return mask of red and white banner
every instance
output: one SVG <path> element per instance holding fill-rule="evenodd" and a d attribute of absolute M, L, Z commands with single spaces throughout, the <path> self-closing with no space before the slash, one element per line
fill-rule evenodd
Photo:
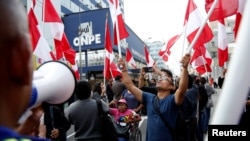
<path fill-rule="evenodd" d="M 228 60 L 228 47 L 227 38 L 226 27 L 224 22 L 224 18 L 223 20 L 218 20 L 218 63 L 220 67 L 224 67 L 224 62 L 225 64 Z"/>
<path fill-rule="evenodd" d="M 214 21 L 226 18 L 227 17 L 231 16 L 235 14 L 236 14 L 238 7 L 238 1 L 240 0 L 218 0 L 217 4 L 216 4 L 215 8 L 212 13 L 210 17 L 209 18 L 210 21 Z M 215 0 L 206 0 L 205 4 L 205 8 L 206 12 L 208 12 L 212 5 L 214 1 Z"/>
<path fill-rule="evenodd" d="M 240 25 L 244 10 L 244 8 L 246 4 L 246 0 L 239 0 L 238 3 L 239 1 L 238 9 L 236 14 L 235 25 L 234 30 L 235 34 L 233 35 L 235 35 L 235 39 L 236 39 L 238 31 Z"/>
<path fill-rule="evenodd" d="M 162 58 L 163 60 L 167 62 L 171 53 L 170 48 L 171 50 L 171 48 L 179 38 L 180 36 L 181 35 L 176 35 L 171 38 L 170 39 L 167 43 L 165 43 L 159 52 L 159 54 Z"/>
<path fill-rule="evenodd" d="M 37 19 L 33 10 L 31 7 L 28 13 L 29 30 L 31 37 L 32 46 L 33 50 L 33 54 L 39 58 L 43 61 L 48 61 L 53 60 L 51 49 L 48 44 L 43 35 L 41 30 Z"/>
<path fill-rule="evenodd" d="M 137 68 L 135 61 L 131 52 L 129 48 L 127 48 L 126 51 L 126 61 L 128 64 L 130 66 L 135 69 Z"/>
<path fill-rule="evenodd" d="M 120 40 L 124 39 L 129 36 L 129 34 L 126 29 L 124 19 L 123 21 L 123 16 L 120 8 L 119 1 L 120 0 L 108 0 L 109 4 L 109 8 L 110 12 L 113 25 L 114 35 L 114 45 L 117 45 Z"/>
<path fill-rule="evenodd" d="M 121 72 L 114 62 L 113 63 L 114 57 L 113 50 L 111 41 L 110 32 L 107 20 L 106 20 L 105 37 L 105 53 L 106 57 L 105 55 L 104 69 L 103 74 L 104 74 L 104 78 L 109 79 L 114 78 L 118 75 L 121 75 Z"/>
<path fill-rule="evenodd" d="M 209 53 L 206 48 L 207 47 L 201 46 L 196 48 L 195 47 L 194 52 L 190 61 L 190 64 L 191 62 L 193 68 L 202 75 L 203 74 L 207 72 L 212 72 L 212 70 L 210 66 L 211 66 L 212 60 L 212 59 Z"/>
<path fill-rule="evenodd" d="M 193 1 L 194 0 L 189 0 L 188 3 L 187 7 L 186 12 L 185 18 L 184 25 L 186 28 L 186 35 L 187 39 L 189 42 L 190 43 L 194 40 L 195 36 L 196 35 L 204 20 L 204 19 L 201 14 L 196 5 Z M 213 39 L 213 33 L 210 27 L 206 24 L 201 33 L 196 43 L 195 43 L 193 47 L 195 48 L 203 45 Z"/>
<path fill-rule="evenodd" d="M 145 59 L 146 59 L 147 67 L 152 67 L 155 63 L 155 62 L 152 57 L 149 53 L 148 49 L 145 45 L 144 47 Z"/>
<path fill-rule="evenodd" d="M 49 23 L 51 28 L 51 32 L 54 39 L 61 40 L 64 32 L 64 24 L 63 24 L 61 19 L 59 15 L 51 2 L 51 0 L 44 0 L 43 3 L 43 8 L 44 12 L 42 13 L 44 13 L 43 17 L 44 17 L 43 21 L 46 23 Z"/>

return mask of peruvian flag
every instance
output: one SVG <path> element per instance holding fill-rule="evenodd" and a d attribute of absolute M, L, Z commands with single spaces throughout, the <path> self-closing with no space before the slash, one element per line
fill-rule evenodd
<path fill-rule="evenodd" d="M 56 54 L 56 59 L 59 60 L 64 57 L 64 51 L 67 51 L 68 49 L 72 49 L 71 48 L 65 33 L 64 32 L 61 40 L 54 39 Z"/>
<path fill-rule="evenodd" d="M 159 52 L 160 57 L 161 56 L 163 60 L 167 62 L 171 52 L 170 50 L 171 48 L 179 38 L 180 36 L 181 35 L 176 35 L 171 38 L 170 39 L 167 43 L 166 45 L 165 43 Z"/>
<path fill-rule="evenodd" d="M 29 30 L 31 37 L 32 46 L 33 50 L 33 54 L 37 56 L 39 58 L 43 60 L 41 61 L 46 61 L 53 60 L 51 49 L 45 39 L 40 28 L 38 21 L 32 8 L 31 7 L 28 13 Z"/>
<path fill-rule="evenodd" d="M 79 74 L 78 68 L 76 63 L 75 56 L 76 54 L 74 50 L 72 49 L 71 48 L 65 33 L 64 32 L 64 25 L 59 15 L 51 2 L 51 0 L 44 0 L 43 6 L 44 12 L 44 21 L 45 23 L 49 23 L 51 28 L 51 32 L 53 36 L 54 40 L 55 47 L 56 53 L 56 60 L 65 59 L 66 59 L 68 63 L 69 63 L 75 74 L 75 76 L 78 80 L 80 79 Z"/>
<path fill-rule="evenodd" d="M 126 62 L 128 62 L 128 65 L 134 68 L 135 70 L 137 67 L 135 61 L 133 58 L 132 54 L 129 48 L 127 48 L 126 51 Z"/>
<path fill-rule="evenodd" d="M 220 67 L 223 67 L 225 62 L 229 61 L 228 60 L 228 47 L 227 38 L 226 29 L 224 21 L 224 19 L 222 20 L 218 20 L 218 63 Z"/>
<path fill-rule="evenodd" d="M 80 80 L 80 73 L 79 73 L 77 64 L 75 58 L 76 54 L 75 50 L 74 50 L 71 48 L 67 49 L 69 50 L 64 51 L 64 55 L 66 60 L 67 60 L 70 65 L 70 66 L 72 69 L 77 80 Z"/>
<path fill-rule="evenodd" d="M 59 60 L 63 58 L 65 58 L 70 65 L 70 66 L 74 72 L 76 79 L 79 80 L 80 78 L 80 76 L 77 65 L 75 58 L 76 54 L 75 50 L 74 50 L 71 48 L 65 33 L 63 33 L 63 37 L 62 37 L 61 41 L 55 39 L 54 42 L 55 40 L 56 52 L 56 56 L 57 60 Z"/>
<path fill-rule="evenodd" d="M 51 0 L 44 0 L 43 2 L 44 16 L 43 14 L 44 19 L 42 20 L 46 23 L 49 23 L 51 28 L 51 32 L 54 39 L 61 40 L 64 32 L 64 26 L 60 17 L 56 10 L 51 2 Z"/>
<path fill-rule="evenodd" d="M 246 0 L 239 0 L 238 3 L 239 1 L 238 9 L 236 14 L 235 25 L 234 29 L 235 35 L 234 33 L 236 39 L 238 31 L 240 25 L 244 10 L 245 4 L 246 4 Z"/>
<path fill-rule="evenodd" d="M 202 23 L 204 20 L 201 14 L 196 5 L 193 1 L 194 0 L 189 0 L 188 3 L 187 7 L 186 12 L 185 18 L 184 25 L 186 28 L 186 33 L 187 39 L 189 42 L 190 43 L 192 42 Z M 201 46 L 203 46 L 203 45 L 211 40 L 212 40 L 213 36 L 213 32 L 212 31 L 208 25 L 209 24 L 206 24 L 196 43 L 194 44 L 194 48 Z"/>
<path fill-rule="evenodd" d="M 207 72 L 212 72 L 211 66 L 212 60 L 212 59 L 209 53 L 206 48 L 207 47 L 201 46 L 196 48 L 195 47 L 194 52 L 190 61 L 190 62 L 192 65 L 192 67 L 196 69 L 196 71 L 200 73 L 201 75 Z"/>
<path fill-rule="evenodd" d="M 124 39 L 129 36 L 129 34 L 126 29 L 124 19 L 123 21 L 123 16 L 120 8 L 119 1 L 120 0 L 108 0 L 109 4 L 109 10 L 110 12 L 113 25 L 114 33 L 114 45 L 117 45 L 120 40 Z M 117 27 L 115 26 L 118 26 L 118 30 L 117 32 Z"/>
<path fill-rule="evenodd" d="M 105 37 L 105 54 L 106 54 L 105 58 L 104 69 L 103 74 L 104 72 L 104 76 L 106 79 L 110 79 L 116 77 L 117 75 L 121 75 L 121 72 L 113 61 L 114 60 L 114 56 L 112 46 L 110 34 L 109 28 L 107 20 L 106 20 Z"/>
<path fill-rule="evenodd" d="M 240 0 L 218 0 L 217 4 L 216 4 L 215 8 L 212 13 L 210 17 L 209 18 L 210 21 L 214 21 L 226 18 L 227 17 L 231 16 L 237 13 L 238 5 L 238 1 Z M 206 0 L 205 7 L 206 12 L 208 13 L 209 10 L 213 4 L 214 0 Z"/>
<path fill-rule="evenodd" d="M 152 67 L 155 63 L 155 62 L 152 57 L 149 53 L 148 49 L 145 45 L 144 47 L 145 59 L 146 59 L 147 67 Z"/>

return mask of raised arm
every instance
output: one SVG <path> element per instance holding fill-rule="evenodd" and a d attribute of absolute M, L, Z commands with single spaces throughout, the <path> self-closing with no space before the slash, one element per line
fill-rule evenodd
<path fill-rule="evenodd" d="M 122 66 L 122 70 L 121 68 L 122 74 L 122 81 L 125 85 L 128 90 L 134 95 L 139 102 L 142 102 L 142 91 L 134 85 L 131 78 L 128 73 L 125 63 L 125 61 L 121 58 L 120 57 L 118 64 L 120 66 Z"/>
<path fill-rule="evenodd" d="M 179 86 L 175 93 L 175 101 L 177 105 L 183 104 L 182 103 L 184 99 L 185 95 L 188 85 L 188 66 L 190 59 L 190 54 L 187 54 L 182 58 L 181 62 L 182 64 L 182 68 L 180 76 Z"/>

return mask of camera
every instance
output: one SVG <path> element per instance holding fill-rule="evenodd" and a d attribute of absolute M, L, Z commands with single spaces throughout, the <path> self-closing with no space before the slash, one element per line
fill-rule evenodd
<path fill-rule="evenodd" d="M 153 68 L 151 67 L 143 67 L 144 71 L 147 72 L 154 72 Z"/>

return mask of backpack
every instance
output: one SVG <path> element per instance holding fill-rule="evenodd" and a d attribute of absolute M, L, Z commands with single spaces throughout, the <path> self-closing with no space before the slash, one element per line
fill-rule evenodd
<path fill-rule="evenodd" d="M 105 141 L 117 141 L 118 137 L 118 133 L 117 135 L 116 130 L 114 124 L 117 124 L 114 121 L 113 117 L 108 113 L 110 112 L 104 112 L 102 107 L 102 103 L 101 100 L 96 100 L 98 108 L 98 113 L 100 117 L 101 121 L 101 128 L 102 140 Z"/>

